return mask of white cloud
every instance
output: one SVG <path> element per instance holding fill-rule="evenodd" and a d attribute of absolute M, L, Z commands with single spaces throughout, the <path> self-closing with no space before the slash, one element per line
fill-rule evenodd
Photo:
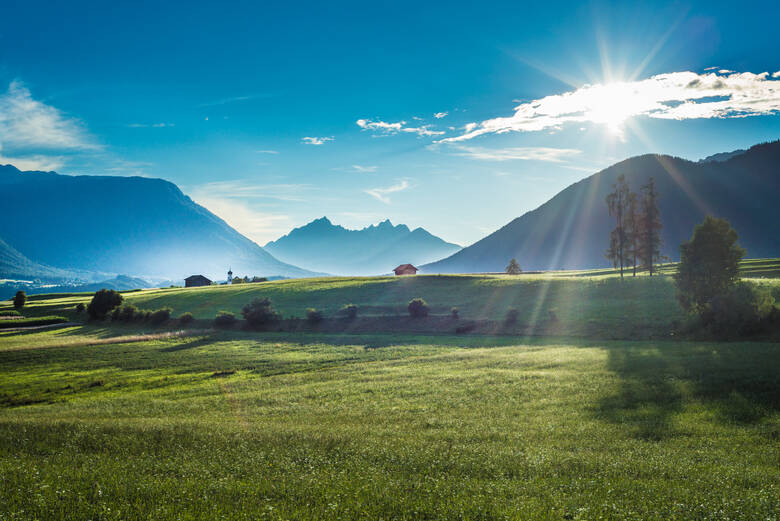
<path fill-rule="evenodd" d="M 409 188 L 409 183 L 405 180 L 401 180 L 400 182 L 394 185 L 388 187 L 382 188 L 377 188 L 369 189 L 365 190 L 365 192 L 380 201 L 386 204 L 390 204 L 390 200 L 387 194 L 398 192 Z"/>
<path fill-rule="evenodd" d="M 365 130 L 377 131 L 386 134 L 409 133 L 413 133 L 419 136 L 432 136 L 443 135 L 444 131 L 431 130 L 431 125 L 425 125 L 417 127 L 410 127 L 406 126 L 406 121 L 402 121 L 391 123 L 380 121 L 375 121 L 364 119 L 357 119 L 356 124 Z"/>
<path fill-rule="evenodd" d="M 0 144 L 12 150 L 80 150 L 100 148 L 86 130 L 79 120 L 69 117 L 56 108 L 35 100 L 25 85 L 18 81 L 12 81 L 6 93 L 0 95 Z"/>
<path fill-rule="evenodd" d="M 208 198 L 231 199 L 265 199 L 288 202 L 303 202 L 307 201 L 301 194 L 314 188 L 307 184 L 257 184 L 247 180 L 229 180 L 202 184 L 192 187 L 193 198 L 204 199 Z"/>
<path fill-rule="evenodd" d="M 777 71 L 771 74 L 772 78 L 780 78 L 780 71 Z"/>
<path fill-rule="evenodd" d="M 265 150 L 258 150 L 255 152 L 262 154 L 268 154 L 275 155 L 279 154 L 279 152 L 275 150 L 267 149 Z"/>
<path fill-rule="evenodd" d="M 560 128 L 563 124 L 590 122 L 618 126 L 628 118 L 639 116 L 664 119 L 730 118 L 772 114 L 780 112 L 780 81 L 767 79 L 768 73 L 754 74 L 749 72 L 722 74 L 714 72 L 699 74 L 692 72 L 677 72 L 653 76 L 644 80 L 606 84 L 586 85 L 576 90 L 557 95 L 552 95 L 516 106 L 512 116 L 495 118 L 467 125 L 462 135 L 443 139 L 439 142 L 453 142 L 464 141 L 485 134 L 516 131 L 529 132 Z"/>
<path fill-rule="evenodd" d="M 303 137 L 302 140 L 303 143 L 313 145 L 322 145 L 329 141 L 333 141 L 335 139 L 331 136 L 332 137 Z"/>
<path fill-rule="evenodd" d="M 434 117 L 437 119 L 441 119 L 447 116 L 448 114 L 448 112 L 444 111 L 445 112 L 440 112 L 434 113 Z"/>
<path fill-rule="evenodd" d="M 452 145 L 451 149 L 455 150 L 454 155 L 463 156 L 473 159 L 495 161 L 522 160 L 530 160 L 552 162 L 558 163 L 563 162 L 569 157 L 580 154 L 580 150 L 574 149 L 539 147 L 512 147 L 497 149 L 459 145 Z"/>
<path fill-rule="evenodd" d="M 363 173 L 367 173 L 374 172 L 376 171 L 378 167 L 376 166 L 368 166 L 356 165 L 352 165 L 352 168 L 357 171 Z"/>

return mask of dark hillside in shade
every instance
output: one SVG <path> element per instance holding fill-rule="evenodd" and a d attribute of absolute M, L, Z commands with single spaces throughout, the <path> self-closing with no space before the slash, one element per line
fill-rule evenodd
<path fill-rule="evenodd" d="M 540 207 L 519 217 L 492 234 L 446 259 L 424 266 L 425 273 L 489 272 L 503 270 L 511 258 L 516 258 L 524 269 L 583 269 L 609 266 L 604 254 L 608 244 L 609 231 L 615 226 L 607 212 L 605 198 L 619 175 L 624 174 L 632 190 L 637 191 L 653 176 L 660 196 L 660 209 L 664 227 L 662 233 L 662 254 L 678 259 L 678 245 L 690 237 L 694 226 L 707 215 L 726 218 L 739 233 L 741 246 L 746 247 L 749 257 L 775 257 L 780 255 L 780 230 L 778 226 L 777 207 L 780 196 L 780 141 L 753 146 L 747 151 L 724 161 L 692 162 L 684 159 L 662 155 L 644 155 L 625 160 L 568 187 Z"/>

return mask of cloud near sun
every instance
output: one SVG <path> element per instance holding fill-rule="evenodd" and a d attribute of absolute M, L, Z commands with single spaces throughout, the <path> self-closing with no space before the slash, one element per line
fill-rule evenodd
<path fill-rule="evenodd" d="M 516 106 L 513 116 L 496 118 L 466 125 L 462 135 L 445 138 L 438 141 L 442 143 L 464 141 L 485 134 L 499 134 L 513 131 L 528 132 L 560 128 L 563 124 L 591 122 L 617 127 L 631 117 L 640 116 L 663 119 L 735 118 L 780 113 L 780 80 L 770 79 L 770 73 L 735 73 L 728 70 L 708 73 L 680 72 L 657 75 L 644 80 L 603 84 L 587 85 L 566 93 L 549 96 Z M 772 74 L 771 78 L 780 78 L 779 71 Z"/>

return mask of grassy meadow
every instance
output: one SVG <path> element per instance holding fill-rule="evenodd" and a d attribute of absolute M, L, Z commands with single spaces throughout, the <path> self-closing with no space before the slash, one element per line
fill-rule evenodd
<path fill-rule="evenodd" d="M 607 342 L 539 339 L 517 343 L 513 338 L 376 335 L 321 336 L 238 332 L 194 332 L 190 335 L 137 335 L 82 325 L 53 331 L 0 332 L 0 519 L 777 519 L 780 511 L 780 404 L 777 372 L 780 350 L 772 343 Z"/>
<path fill-rule="evenodd" d="M 572 519 L 701 520 L 780 520 L 780 348 L 776 341 L 729 342 L 682 341 L 661 333 L 680 317 L 669 276 L 628 278 L 621 283 L 610 271 L 531 274 L 514 277 L 495 275 L 344 278 L 326 278 L 204 288 L 148 290 L 124 293 L 127 301 L 147 310 L 170 305 L 176 314 L 189 310 L 199 319 L 187 327 L 95 323 L 50 329 L 0 330 L 0 520 L 57 519 L 311 519 L 568 520 Z M 553 312 L 564 335 L 347 334 L 227 331 L 212 330 L 209 321 L 219 309 L 236 310 L 256 296 L 269 297 L 284 315 L 302 316 L 309 306 L 334 314 L 347 302 L 359 305 L 361 316 L 402 320 L 408 299 L 423 296 L 440 316 L 457 306 L 463 320 L 502 320 L 507 308 L 517 308 L 522 324 L 544 323 Z M 72 309 L 89 295 L 31 296 L 23 312 L 26 317 L 60 316 L 83 321 Z M 772 277 L 772 261 L 754 261 L 754 277 Z M 780 279 L 755 279 L 778 292 Z M 646 340 L 615 340 L 647 331 Z M 12 308 L 3 301 L 0 314 Z"/>

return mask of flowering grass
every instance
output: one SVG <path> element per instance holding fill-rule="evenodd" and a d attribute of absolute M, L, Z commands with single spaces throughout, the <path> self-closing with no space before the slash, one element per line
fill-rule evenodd
<path fill-rule="evenodd" d="M 474 337 L 200 332 L 192 336 L 140 337 L 103 327 L 73 327 L 54 331 L 0 332 L 0 519 L 553 519 L 777 519 L 780 511 L 780 349 L 773 343 L 618 342 L 554 339 L 523 341 L 506 337 Z"/>

